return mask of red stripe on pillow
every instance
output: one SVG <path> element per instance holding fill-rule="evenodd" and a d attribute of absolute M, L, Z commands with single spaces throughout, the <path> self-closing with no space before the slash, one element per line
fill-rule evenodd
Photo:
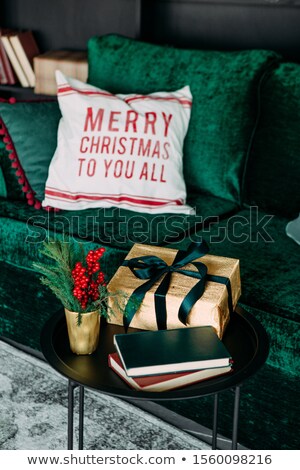
<path fill-rule="evenodd" d="M 83 95 L 89 95 L 93 96 L 95 95 L 104 96 L 107 98 L 119 99 L 114 95 L 112 95 L 112 94 L 105 91 L 87 90 L 81 90 L 78 88 L 74 88 L 68 85 L 58 86 L 57 93 L 60 95 L 64 95 L 68 94 L 69 95 L 73 93 L 79 93 Z"/>
<path fill-rule="evenodd" d="M 145 200 L 155 200 L 169 202 L 169 201 L 173 201 L 173 199 L 159 198 L 157 198 L 153 196 L 147 196 L 135 194 L 134 196 L 131 194 L 125 193 L 121 193 L 122 196 L 134 197 Z M 63 190 L 47 185 L 46 189 L 51 191 L 57 192 L 55 191 L 65 194 L 74 195 L 78 195 L 79 193 L 75 192 L 72 192 L 65 189 Z M 85 193 L 87 192 L 82 192 L 79 194 L 81 194 L 87 196 L 101 196 L 99 197 L 106 196 L 104 197 L 110 196 L 114 197 L 115 196 L 114 192 L 113 194 L 107 193 L 95 193 L 91 192 Z M 183 205 L 183 201 L 182 199 L 178 199 L 179 202 L 180 200 Z"/>
<path fill-rule="evenodd" d="M 165 96 L 139 95 L 132 95 L 127 98 L 125 98 L 122 100 L 128 104 L 133 101 L 144 100 L 169 101 L 177 103 L 182 105 L 192 107 L 192 101 L 184 98 L 178 98 L 171 94 L 169 96 Z M 108 92 L 102 91 L 87 90 L 75 88 L 68 85 L 60 85 L 57 92 L 60 96 L 64 96 L 76 93 L 78 93 L 90 96 L 103 96 L 110 99 L 119 99 L 117 95 L 114 95 Z"/>
<path fill-rule="evenodd" d="M 136 205 L 145 206 L 160 206 L 172 204 L 183 205 L 183 202 L 180 200 L 165 200 L 143 199 L 143 197 L 137 196 L 137 197 L 125 195 L 114 196 L 110 195 L 96 195 L 80 194 L 76 194 L 68 193 L 57 190 L 46 188 L 44 193 L 49 197 L 58 199 L 67 200 L 70 202 L 75 202 L 79 200 L 96 201 L 104 200 L 115 202 L 128 202 L 132 203 Z"/>
<path fill-rule="evenodd" d="M 68 85 L 64 85 L 66 86 L 59 86 L 58 89 L 58 94 L 61 95 L 67 95 L 75 93 L 78 93 L 92 96 L 97 95 L 102 96 L 113 99 L 118 99 L 115 95 L 108 93 L 110 92 L 91 90 L 83 90 L 74 88 Z"/>
<path fill-rule="evenodd" d="M 192 106 L 192 102 L 193 101 L 182 98 L 178 98 L 174 96 L 164 97 L 156 96 L 150 96 L 136 95 L 123 100 L 127 103 L 131 103 L 132 101 L 141 100 L 153 100 L 151 99 L 158 101 L 166 101 L 177 102 L 177 103 L 182 105 L 186 105 L 190 107 Z"/>

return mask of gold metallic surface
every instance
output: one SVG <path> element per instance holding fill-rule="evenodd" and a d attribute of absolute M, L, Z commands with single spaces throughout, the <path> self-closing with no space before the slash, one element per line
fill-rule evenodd
<path fill-rule="evenodd" d="M 98 310 L 87 313 L 82 314 L 81 319 L 81 323 L 82 324 L 78 325 L 78 312 L 72 312 L 65 308 L 65 312 L 68 332 L 70 347 L 73 353 L 80 355 L 84 355 L 91 354 L 97 347 L 99 339 L 100 325 L 100 316 Z"/>
<path fill-rule="evenodd" d="M 219 337 L 222 338 L 230 318 L 226 285 L 208 281 L 202 296 L 193 307 L 187 319 L 187 327 L 210 325 L 214 327 Z M 176 273 L 172 273 L 171 285 L 166 297 L 167 313 L 167 328 L 171 329 L 185 327 L 178 318 L 178 312 L 183 299 L 198 281 L 193 278 Z M 233 307 L 235 307 L 241 294 L 241 285 L 239 260 L 207 254 L 198 260 L 206 265 L 210 274 L 228 277 L 231 282 Z M 154 293 L 162 279 L 160 279 L 146 294 L 141 306 L 134 316 L 130 326 L 136 328 L 148 330 L 157 330 L 155 311 Z M 114 293 L 120 290 L 129 294 L 136 288 L 146 282 L 135 277 L 128 267 L 120 266 L 108 285 L 109 292 Z M 135 244 L 125 259 L 148 255 L 155 255 L 161 258 L 170 265 L 176 256 L 177 250 L 161 247 L 156 247 L 145 245 Z M 123 325 L 123 317 L 113 297 L 109 297 L 108 303 L 115 313 L 108 321 L 110 323 Z M 187 264 L 184 269 L 197 270 L 193 265 Z"/>

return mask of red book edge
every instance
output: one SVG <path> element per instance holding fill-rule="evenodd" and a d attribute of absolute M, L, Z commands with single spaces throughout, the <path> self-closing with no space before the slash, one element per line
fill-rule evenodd
<path fill-rule="evenodd" d="M 232 369 L 231 365 L 225 367 L 206 369 L 195 371 L 147 376 L 139 377 L 129 377 L 126 373 L 117 352 L 108 355 L 108 364 L 111 369 L 130 386 L 135 390 L 159 392 L 170 390 L 190 385 L 214 377 L 216 377 L 230 373 Z"/>
<path fill-rule="evenodd" d="M 7 75 L 4 67 L 3 60 L 1 54 L 1 49 L 0 51 L 0 83 L 3 84 L 7 84 L 8 82 Z"/>
<path fill-rule="evenodd" d="M 0 59 L 2 63 L 4 71 L 7 79 L 7 83 L 8 85 L 12 85 L 16 84 L 16 78 L 13 70 L 7 55 L 4 47 L 1 40 L 1 31 L 0 34 Z"/>

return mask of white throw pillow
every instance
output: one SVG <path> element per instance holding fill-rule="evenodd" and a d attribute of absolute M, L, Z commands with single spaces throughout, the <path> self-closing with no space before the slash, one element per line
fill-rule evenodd
<path fill-rule="evenodd" d="M 115 95 L 77 80 L 69 78 L 57 70 L 58 100 L 62 115 L 59 125 L 57 149 L 50 164 L 43 205 L 70 210 L 115 206 L 140 212 L 162 213 L 166 212 L 190 214 L 194 212 L 192 208 L 186 205 L 186 190 L 182 168 L 183 143 L 188 127 L 191 111 L 192 97 L 188 86 L 174 92 L 160 92 L 147 95 Z"/>

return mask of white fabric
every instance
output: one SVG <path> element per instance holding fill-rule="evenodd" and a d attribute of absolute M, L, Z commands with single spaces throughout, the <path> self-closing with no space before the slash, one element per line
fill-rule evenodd
<path fill-rule="evenodd" d="M 286 231 L 287 235 L 300 245 L 300 213 L 298 217 L 298 218 L 295 219 L 289 222 L 286 227 Z"/>
<path fill-rule="evenodd" d="M 62 115 L 58 130 L 58 145 L 50 166 L 45 191 L 43 206 L 50 206 L 62 209 L 75 210 L 96 207 L 108 207 L 115 206 L 141 212 L 164 213 L 193 213 L 192 208 L 186 205 L 186 190 L 182 168 L 182 149 L 189 122 L 192 102 L 191 92 L 188 86 L 174 92 L 160 92 L 147 95 L 115 95 L 95 87 L 67 77 L 57 70 L 58 100 Z"/>

